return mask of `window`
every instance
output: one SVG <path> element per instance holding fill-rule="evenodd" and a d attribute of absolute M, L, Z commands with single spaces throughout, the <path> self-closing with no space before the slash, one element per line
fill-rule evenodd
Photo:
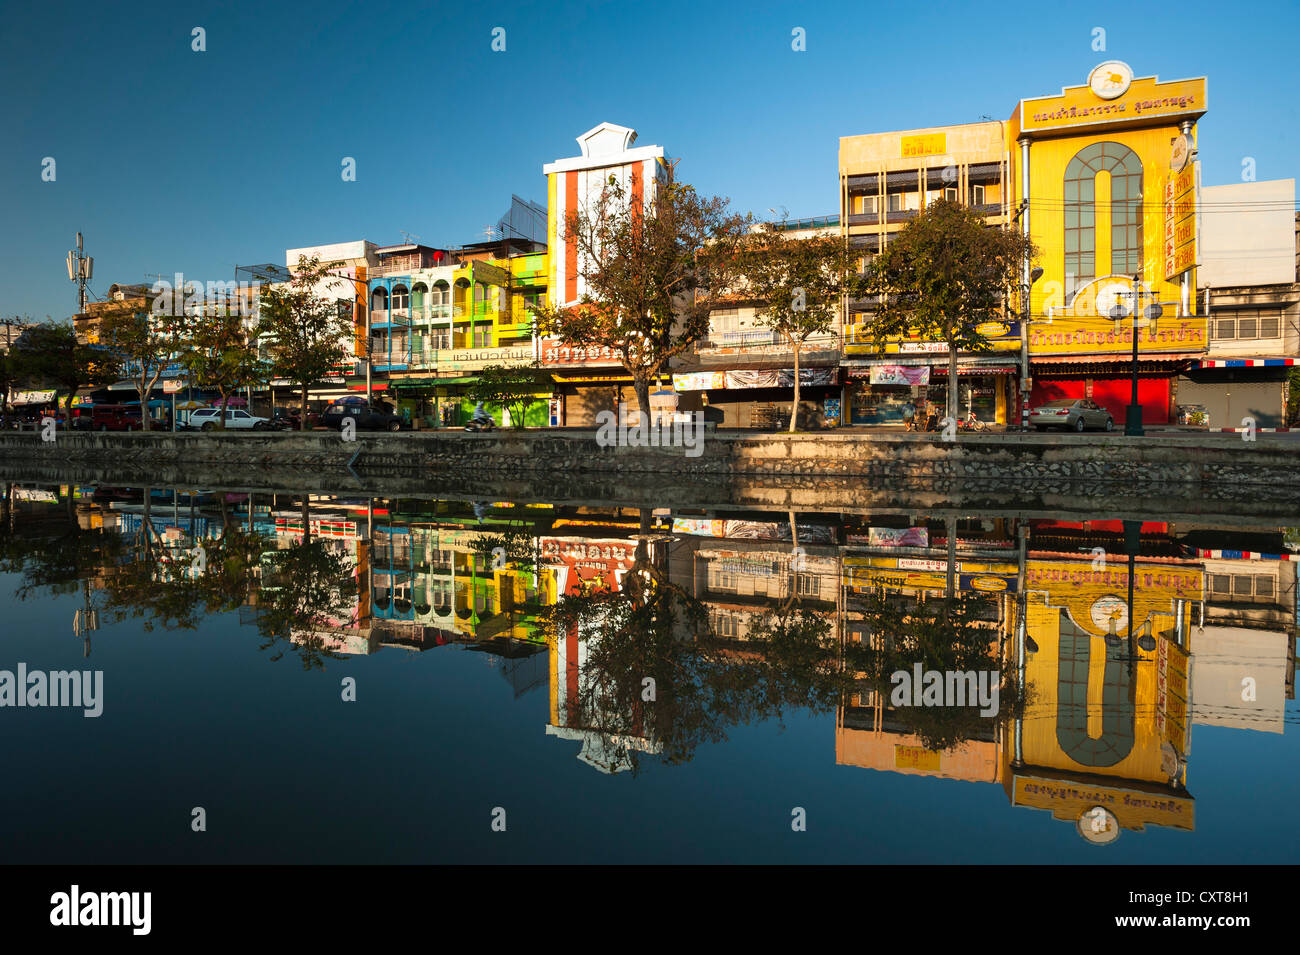
<path fill-rule="evenodd" d="M 1234 310 L 1217 313 L 1211 322 L 1213 338 L 1221 340 L 1248 340 L 1280 338 L 1282 333 L 1281 309 L 1256 309 L 1254 310 Z"/>
<path fill-rule="evenodd" d="M 1227 602 L 1244 603 L 1275 603 L 1277 596 L 1277 580 L 1275 576 L 1264 574 L 1215 574 L 1210 576 L 1211 592 L 1214 597 Z"/>
<path fill-rule="evenodd" d="M 709 571 L 709 586 L 712 590 L 736 592 L 738 588 L 737 576 L 734 571 L 726 570 L 720 567 L 710 566 Z"/>
<path fill-rule="evenodd" d="M 955 202 L 958 200 L 958 191 L 956 187 L 948 187 L 943 190 L 943 198 Z"/>
<path fill-rule="evenodd" d="M 409 293 L 407 288 L 403 285 L 396 285 L 392 291 L 392 307 L 395 309 L 406 309 L 409 305 Z"/>
<path fill-rule="evenodd" d="M 890 212 L 902 211 L 904 202 L 903 193 L 889 193 L 887 197 L 888 204 L 887 209 Z"/>
<path fill-rule="evenodd" d="M 878 213 L 878 204 L 879 196 L 863 196 L 857 197 L 857 202 L 858 206 L 857 213 L 864 214 L 874 215 Z"/>
<path fill-rule="evenodd" d="M 1128 147 L 1114 142 L 1100 142 L 1088 146 L 1078 152 L 1067 165 L 1064 181 L 1064 222 L 1066 291 L 1067 297 L 1099 275 L 1136 273 L 1140 268 L 1142 257 L 1142 164 L 1136 153 Z M 1100 173 L 1108 174 L 1110 189 L 1111 252 L 1109 263 L 1096 261 L 1095 206 L 1097 180 Z"/>
<path fill-rule="evenodd" d="M 717 637 L 735 639 L 738 631 L 736 616 L 729 614 L 723 614 L 719 613 L 714 615 L 714 630 Z"/>
<path fill-rule="evenodd" d="M 971 206 L 982 206 L 986 204 L 985 195 L 985 189 L 984 185 L 971 185 Z"/>
<path fill-rule="evenodd" d="M 801 596 L 816 597 L 820 595 L 820 586 L 821 580 L 819 576 L 811 574 L 800 573 L 795 575 L 796 595 Z"/>

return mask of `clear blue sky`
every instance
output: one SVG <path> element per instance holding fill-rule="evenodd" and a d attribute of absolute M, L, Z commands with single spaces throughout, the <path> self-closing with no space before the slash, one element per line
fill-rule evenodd
<path fill-rule="evenodd" d="M 712 2 L 340 4 L 324 1 L 308 5 L 155 3 L 9 6 L 0 27 L 4 119 L 0 166 L 0 315 L 67 316 L 75 310 L 75 292 L 62 261 L 80 229 L 96 262 L 92 291 L 103 297 L 109 284 L 180 271 L 197 280 L 230 280 L 236 264 L 283 260 L 285 248 L 366 238 L 386 245 L 408 230 L 429 244 L 472 242 L 507 209 L 511 192 L 545 202 L 544 162 L 578 152 L 573 137 L 604 120 L 635 127 L 641 144 L 658 144 L 681 160 L 680 177 L 763 217 L 772 206 L 803 216 L 836 212 L 838 136 L 1007 117 L 1018 100 L 1077 84 L 1103 59 L 1125 59 L 1139 76 L 1209 76 L 1209 109 L 1199 136 L 1206 184 L 1240 181 L 1242 157 L 1255 157 L 1258 179 L 1295 177 L 1300 169 L 1294 55 L 1300 9 L 1294 2 L 1050 5 L 803 3 L 776 5 Z M 342 182 L 340 164 L 347 155 L 357 160 L 357 182 Z M 191 29 L 205 27 L 207 52 L 191 51 Z M 57 181 L 41 182 L 42 158 L 56 159 Z M 506 28 L 506 52 L 491 52 L 492 29 Z M 807 51 L 791 51 L 792 28 L 806 29 Z M 1106 52 L 1092 50 L 1093 27 L 1106 29 Z"/>

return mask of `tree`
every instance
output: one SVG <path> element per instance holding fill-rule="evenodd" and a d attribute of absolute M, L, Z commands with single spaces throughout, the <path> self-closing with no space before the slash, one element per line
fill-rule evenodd
<path fill-rule="evenodd" d="M 176 352 L 180 318 L 173 309 L 152 311 L 145 308 L 143 300 L 129 300 L 111 305 L 102 312 L 98 327 L 100 342 L 116 353 L 138 394 L 141 407 L 142 428 L 150 430 L 151 420 L 148 411 L 149 396 Z"/>
<path fill-rule="evenodd" d="M 978 328 L 985 322 L 1006 319 L 1008 291 L 1019 285 L 1023 265 L 1037 254 L 1032 242 L 1016 229 L 987 225 L 981 216 L 951 200 L 937 200 L 921 212 L 892 238 L 870 267 L 866 290 L 880 297 L 872 332 L 878 348 L 889 337 L 913 333 L 926 340 L 943 341 L 948 345 L 947 416 L 957 418 L 957 354 L 959 350 L 983 351 L 992 347 Z"/>
<path fill-rule="evenodd" d="M 533 307 L 539 334 L 556 335 L 567 344 L 610 349 L 631 376 L 643 420 L 650 420 L 650 383 L 668 369 L 670 360 L 689 349 L 708 332 L 709 312 L 724 300 L 737 275 L 739 241 L 752 219 L 728 211 L 728 199 L 702 197 L 689 185 L 668 181 L 657 184 L 646 205 L 634 201 L 625 187 L 613 176 L 593 204 L 573 210 L 565 220 L 566 238 L 578 247 L 578 273 L 588 288 L 575 305 Z"/>
<path fill-rule="evenodd" d="M 264 286 L 261 291 L 261 315 L 256 327 L 256 336 L 268 338 L 272 375 L 286 379 L 299 387 L 302 401 L 301 429 L 306 430 L 309 387 L 338 370 L 348 358 L 350 351 L 348 344 L 353 332 L 350 310 L 345 310 L 340 302 L 323 298 L 317 289 L 338 280 L 330 273 L 339 263 L 321 263 L 318 257 L 301 256 L 294 277 L 289 283 Z"/>
<path fill-rule="evenodd" d="M 550 385 L 550 377 L 536 364 L 511 366 L 498 364 L 485 366 L 477 375 L 477 379 L 467 391 L 473 400 L 509 409 L 512 423 L 515 428 L 522 429 L 525 425 L 527 410 L 542 400 Z"/>
<path fill-rule="evenodd" d="M 96 347 L 80 342 L 70 321 L 45 323 L 27 328 L 14 342 L 10 352 L 16 380 L 30 386 L 42 385 L 55 390 L 56 404 L 60 394 L 64 395 L 65 409 L 70 413 L 71 404 L 79 388 L 107 385 L 117 380 L 120 372 L 120 360 L 108 349 Z"/>
<path fill-rule="evenodd" d="M 199 387 L 217 390 L 220 396 L 220 407 L 225 409 L 228 395 L 235 393 L 239 388 L 260 378 L 263 367 L 255 348 L 248 346 L 246 325 L 239 315 L 226 308 L 223 314 L 203 314 L 192 316 L 181 360 Z M 224 430 L 227 420 L 223 413 L 219 426 Z"/>
<path fill-rule="evenodd" d="M 788 238 L 781 229 L 768 225 L 745 237 L 741 245 L 740 266 L 745 288 L 737 294 L 757 303 L 756 322 L 775 331 L 794 353 L 794 387 L 789 432 L 795 432 L 800 397 L 800 357 L 802 348 L 811 337 L 827 335 L 833 329 L 840 311 L 841 297 L 857 285 L 856 256 L 839 235 L 824 235 L 795 239 Z"/>

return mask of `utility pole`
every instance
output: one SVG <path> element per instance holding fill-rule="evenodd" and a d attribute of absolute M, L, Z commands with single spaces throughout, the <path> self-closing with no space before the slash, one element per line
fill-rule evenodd
<path fill-rule="evenodd" d="M 93 258 L 84 256 L 82 235 L 79 231 L 76 235 L 76 250 L 68 252 L 66 260 L 67 272 L 69 280 L 78 283 L 78 314 L 85 314 L 87 302 L 86 282 L 93 277 Z"/>

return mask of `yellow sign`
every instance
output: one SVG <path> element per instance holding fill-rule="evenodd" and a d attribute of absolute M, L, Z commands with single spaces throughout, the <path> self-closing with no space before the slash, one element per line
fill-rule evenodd
<path fill-rule="evenodd" d="M 934 133 L 908 136 L 902 136 L 901 147 L 901 156 L 905 158 L 941 154 L 946 153 L 946 133 Z"/>
<path fill-rule="evenodd" d="M 1187 830 L 1194 830 L 1194 802 L 1191 798 L 1099 785 L 1071 780 L 1015 776 L 1013 799 L 1014 805 L 1050 810 L 1056 818 L 1075 821 L 1084 813 L 1100 806 L 1114 815 L 1122 828 L 1139 831 L 1149 824 Z"/>
<path fill-rule="evenodd" d="M 894 748 L 895 752 L 895 769 L 913 769 L 938 772 L 941 767 L 941 756 L 939 752 L 918 747 L 896 744 Z"/>
<path fill-rule="evenodd" d="M 1167 177 L 1165 185 L 1165 272 L 1167 280 L 1172 280 L 1197 264 L 1197 221 L 1195 216 L 1197 195 L 1196 186 L 1199 163 L 1193 162 L 1186 165 L 1182 170 Z"/>
<path fill-rule="evenodd" d="M 1132 80 L 1123 94 L 1113 99 L 1103 99 L 1087 85 L 1066 88 L 1060 95 L 1022 100 L 1020 107 L 1021 132 L 1048 134 L 1097 124 L 1150 125 L 1198 116 L 1206 111 L 1206 86 L 1204 78 L 1161 82 L 1155 77 L 1145 77 Z"/>
<path fill-rule="evenodd" d="M 1069 307 L 1053 315 L 1051 322 L 1036 322 L 1029 327 L 1029 349 L 1031 355 L 1084 354 L 1107 353 L 1130 354 L 1133 346 L 1133 328 L 1128 320 L 1117 323 L 1108 315 L 1108 304 L 1120 300 L 1131 301 L 1132 277 L 1111 275 L 1098 279 L 1078 291 Z M 1176 303 L 1166 303 L 1163 314 L 1153 328 L 1139 329 L 1139 353 L 1184 353 L 1203 352 L 1207 346 L 1207 328 L 1204 316 L 1181 315 Z M 1143 289 L 1143 302 L 1150 301 L 1150 289 Z"/>

